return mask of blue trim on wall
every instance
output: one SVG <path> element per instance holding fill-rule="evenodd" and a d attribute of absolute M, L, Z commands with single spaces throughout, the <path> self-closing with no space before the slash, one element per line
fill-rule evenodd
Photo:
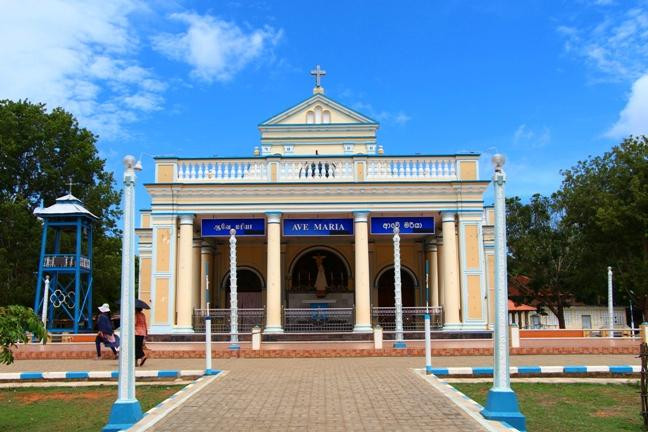
<path fill-rule="evenodd" d="M 65 374 L 65 378 L 68 379 L 85 379 L 89 378 L 89 373 L 86 371 L 72 371 L 70 372 L 66 372 Z"/>
<path fill-rule="evenodd" d="M 42 372 L 24 372 L 20 373 L 20 378 L 21 380 L 38 379 L 44 379 L 44 377 Z"/>
<path fill-rule="evenodd" d="M 566 366 L 562 369 L 564 373 L 587 373 L 587 367 L 585 366 Z"/>

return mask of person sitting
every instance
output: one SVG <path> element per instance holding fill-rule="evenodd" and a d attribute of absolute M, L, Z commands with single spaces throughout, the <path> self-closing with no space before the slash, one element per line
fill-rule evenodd
<path fill-rule="evenodd" d="M 110 309 L 108 304 L 104 303 L 103 305 L 98 307 L 100 313 L 97 318 L 97 326 L 98 332 L 95 340 L 97 359 L 101 359 L 101 345 L 102 343 L 111 349 L 116 358 L 118 357 L 118 353 L 116 347 L 117 346 L 112 321 L 110 317 Z"/>

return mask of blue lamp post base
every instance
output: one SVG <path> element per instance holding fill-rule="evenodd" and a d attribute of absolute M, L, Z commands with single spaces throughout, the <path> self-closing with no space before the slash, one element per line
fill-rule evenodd
<path fill-rule="evenodd" d="M 406 343 L 403 341 L 397 341 L 393 343 L 393 348 L 398 349 L 405 349 L 406 347 Z"/>
<path fill-rule="evenodd" d="M 519 409 L 517 397 L 514 391 L 510 390 L 497 390 L 491 389 L 487 396 L 486 407 L 480 412 L 486 419 L 509 423 L 510 426 L 514 427 L 520 431 L 526 431 L 525 416 L 521 413 Z"/>
<path fill-rule="evenodd" d="M 228 347 L 229 350 L 240 350 L 240 345 L 236 343 L 231 343 Z"/>
<path fill-rule="evenodd" d="M 138 399 L 132 400 L 118 400 L 113 404 L 107 425 L 102 430 L 102 432 L 115 432 L 129 429 L 143 417 L 141 407 Z"/>

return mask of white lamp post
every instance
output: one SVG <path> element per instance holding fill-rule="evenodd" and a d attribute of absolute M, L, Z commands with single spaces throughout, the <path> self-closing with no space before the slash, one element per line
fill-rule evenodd
<path fill-rule="evenodd" d="M 394 348 L 401 349 L 406 348 L 403 335 L 402 304 L 401 277 L 400 246 L 399 226 L 395 226 L 393 230 L 394 234 L 393 238 L 394 250 L 394 289 L 395 311 L 395 341 L 393 345 Z"/>
<path fill-rule="evenodd" d="M 237 293 L 237 266 L 236 245 L 237 241 L 235 236 L 236 234 L 236 229 L 231 229 L 230 232 L 230 309 L 230 324 L 231 342 L 228 349 L 236 350 L 240 349 L 238 337 L 238 316 Z"/>
<path fill-rule="evenodd" d="M 493 386 L 489 391 L 485 407 L 481 412 L 484 418 L 506 422 L 521 431 L 526 431 L 525 416 L 520 412 L 516 393 L 510 388 L 509 359 L 508 322 L 507 252 L 506 235 L 505 199 L 504 185 L 506 181 L 506 176 L 503 169 L 505 159 L 503 155 L 497 154 L 492 157 L 495 168 L 493 179 L 495 191 L 495 299 L 494 350 L 494 371 Z"/>
<path fill-rule="evenodd" d="M 614 337 L 614 321 L 613 298 L 613 276 L 612 267 L 607 267 L 608 285 L 608 317 L 609 337 L 612 338 Z"/>
<path fill-rule="evenodd" d="M 121 333 L 121 347 L 119 361 L 118 397 L 112 407 L 107 425 L 103 429 L 103 431 L 117 431 L 128 429 L 142 418 L 141 406 L 135 394 L 134 310 L 135 306 L 134 267 L 135 181 L 136 177 L 135 172 L 141 170 L 141 163 L 136 161 L 134 156 L 126 155 L 123 160 L 125 169 L 124 176 L 124 225 L 122 245 L 121 294 L 121 309 L 120 313 Z"/>
<path fill-rule="evenodd" d="M 41 320 L 42 320 L 44 328 L 47 330 L 48 304 L 49 306 L 49 294 L 50 276 L 46 274 L 45 279 L 44 286 L 43 303 Z"/>

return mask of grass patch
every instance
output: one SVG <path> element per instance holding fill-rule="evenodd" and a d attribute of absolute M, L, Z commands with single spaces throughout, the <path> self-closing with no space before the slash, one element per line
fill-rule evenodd
<path fill-rule="evenodd" d="M 93 386 L 91 387 L 64 387 L 0 389 L 0 431 L 60 432 L 75 431 L 98 431 L 106 424 L 110 410 L 117 396 L 117 386 Z M 151 386 L 138 386 L 136 391 L 143 413 L 181 389 L 184 386 L 172 385 L 155 385 Z"/>
<path fill-rule="evenodd" d="M 567 431 L 578 432 L 638 431 L 642 430 L 641 408 L 639 396 L 639 386 L 635 384 L 555 384 L 533 383 L 516 383 L 511 385 L 517 394 L 521 410 L 526 417 L 528 431 L 549 430 L 553 432 Z M 491 383 L 452 383 L 453 386 L 484 406 L 488 390 L 491 388 Z"/>

